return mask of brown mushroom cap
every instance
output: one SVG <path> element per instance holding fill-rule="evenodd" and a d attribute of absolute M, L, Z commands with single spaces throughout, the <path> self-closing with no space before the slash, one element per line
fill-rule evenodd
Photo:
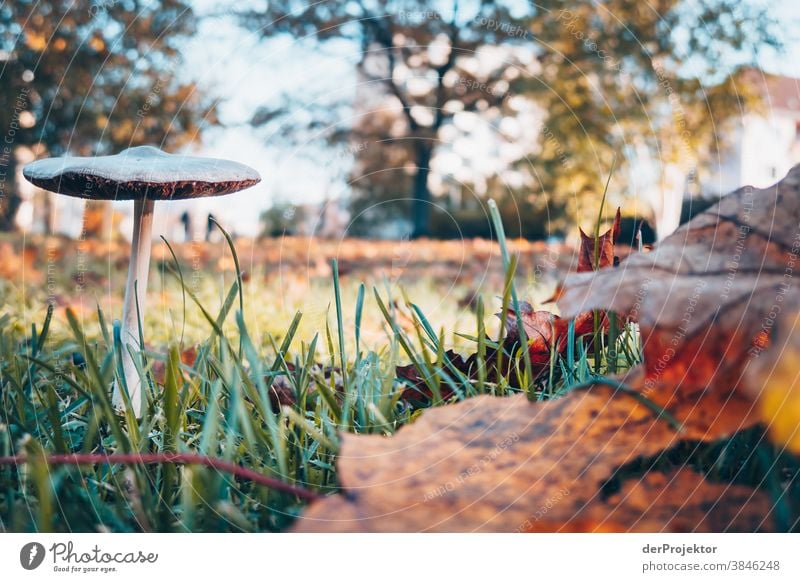
<path fill-rule="evenodd" d="M 36 161 L 23 167 L 23 175 L 28 181 L 46 190 L 80 198 L 98 200 L 177 200 L 222 195 L 245 189 L 260 182 L 260 174 L 245 164 L 227 160 L 170 154 L 151 146 L 131 147 L 112 156 L 51 158 Z"/>

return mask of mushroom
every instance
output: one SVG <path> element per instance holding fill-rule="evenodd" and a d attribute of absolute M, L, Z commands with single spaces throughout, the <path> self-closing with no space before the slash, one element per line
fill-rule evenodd
<path fill-rule="evenodd" d="M 129 350 L 137 351 L 141 349 L 140 315 L 144 314 L 151 247 L 154 202 L 164 200 L 177 200 L 222 195 L 245 189 L 260 182 L 260 176 L 254 169 L 240 163 L 226 160 L 169 154 L 149 145 L 130 148 L 112 156 L 51 158 L 36 161 L 24 167 L 23 174 L 28 181 L 46 190 L 75 197 L 94 200 L 134 200 L 134 221 L 131 254 L 125 290 L 122 324 L 122 348 L 123 371 L 130 399 L 136 416 L 140 417 L 143 399 L 140 379 Z M 113 402 L 119 409 L 125 406 L 119 385 L 115 382 L 113 390 Z"/>

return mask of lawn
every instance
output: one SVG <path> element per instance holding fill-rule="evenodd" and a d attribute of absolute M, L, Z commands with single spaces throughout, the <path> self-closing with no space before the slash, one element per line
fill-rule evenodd
<path fill-rule="evenodd" d="M 495 312 L 525 313 L 524 298 L 542 303 L 574 261 L 571 249 L 521 241 L 398 242 L 349 240 L 329 241 L 290 238 L 179 245 L 158 244 L 153 251 L 150 301 L 144 317 L 146 350 L 135 356 L 148 398 L 141 418 L 113 407 L 108 390 L 121 377 L 118 317 L 128 249 L 124 244 L 40 239 L 1 241 L 0 374 L 2 418 L 0 456 L 16 460 L 0 465 L 0 529 L 11 531 L 285 531 L 310 502 L 340 492 L 338 453 L 346 434 L 390 436 L 433 409 L 482 395 L 501 397 L 524 394 L 530 401 L 548 401 L 600 384 L 614 387 L 616 398 L 639 402 L 669 431 L 680 431 L 680 423 L 657 403 L 614 379 L 643 360 L 637 324 L 595 313 L 588 332 L 573 321 L 565 330 L 568 347 L 544 351 L 520 349 L 519 337 L 527 337 L 526 318 L 497 318 Z M 795 487 L 796 458 L 763 442 L 763 428 L 758 427 L 690 446 L 683 442 L 658 455 L 621 466 L 603 487 L 613 493 L 628 479 L 656 470 L 664 473 L 690 465 L 712 482 L 757 486 L 772 494 L 784 530 L 793 526 L 795 507 L 784 498 L 785 486 Z"/>
<path fill-rule="evenodd" d="M 141 420 L 114 412 L 107 398 L 115 371 L 114 317 L 120 316 L 128 249 L 125 243 L 13 237 L 0 242 L 3 277 L 0 281 L 3 429 L 0 433 L 0 455 L 25 454 L 27 465 L 0 467 L 0 527 L 14 531 L 175 531 L 282 530 L 303 507 L 304 498 L 203 466 L 139 465 L 51 466 L 35 460 L 45 453 L 192 453 L 217 458 L 319 493 L 336 491 L 335 459 L 339 432 L 391 434 L 426 408 L 480 393 L 506 394 L 520 390 L 507 380 L 449 378 L 459 389 L 448 397 L 409 399 L 403 394 L 408 385 L 397 378 L 396 367 L 411 363 L 410 352 L 430 366 L 431 374 L 441 371 L 435 350 L 475 351 L 479 329 L 496 338 L 505 278 L 499 245 L 483 240 L 436 242 L 284 239 L 238 240 L 234 247 L 241 265 L 241 301 L 233 254 L 226 243 L 188 243 L 171 247 L 162 242 L 154 247 L 142 371 L 151 388 L 150 408 Z M 527 296 L 545 297 L 571 257 L 569 248 L 513 240 L 509 247 L 521 257 L 516 280 Z M 431 339 L 422 335 L 423 322 L 438 329 Z"/>

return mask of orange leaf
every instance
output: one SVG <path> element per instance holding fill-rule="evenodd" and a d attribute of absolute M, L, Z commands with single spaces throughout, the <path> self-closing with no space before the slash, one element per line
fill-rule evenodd
<path fill-rule="evenodd" d="M 569 321 L 545 310 L 535 311 L 528 302 L 519 302 L 520 316 L 528 341 L 528 348 L 535 375 L 541 374 L 549 365 L 553 347 L 561 354 L 566 350 L 568 333 Z M 575 319 L 575 336 L 576 340 L 593 332 L 594 326 L 594 315 L 592 311 L 579 314 Z M 506 318 L 506 339 L 512 342 L 519 341 L 519 335 L 516 318 L 516 314 L 513 309 L 509 309 Z M 600 322 L 601 328 L 607 328 L 608 321 L 604 313 Z"/>
<path fill-rule="evenodd" d="M 719 204 L 702 213 L 657 245 L 651 254 L 633 253 L 615 269 L 569 275 L 559 305 L 566 316 L 592 309 L 607 309 L 638 319 L 644 343 L 645 387 L 649 394 L 659 385 L 727 394 L 733 391 L 758 399 L 774 365 L 781 360 L 782 344 L 772 341 L 777 329 L 789 335 L 796 327 L 800 296 L 791 284 L 800 251 L 800 169 L 798 165 L 780 183 L 765 189 L 743 188 L 723 198 Z M 800 401 L 796 400 L 777 411 L 774 398 L 769 413 L 761 412 L 769 423 L 779 411 L 793 420 L 783 426 L 800 424 Z M 800 444 L 782 429 L 782 441 L 795 443 L 795 450 L 800 450 Z M 758 360 L 761 373 L 747 373 L 750 366 Z M 791 383 L 783 385 L 784 395 L 788 395 Z M 800 370 L 794 363 L 794 376 Z"/>
<path fill-rule="evenodd" d="M 569 509 L 563 508 L 557 511 L 548 511 L 547 506 L 524 525 L 521 531 L 530 532 L 723 532 L 737 531 L 744 532 L 770 531 L 772 525 L 764 520 L 772 511 L 772 502 L 766 494 L 744 486 L 710 483 L 691 470 L 684 468 L 667 474 L 652 472 L 639 479 L 627 482 L 620 491 L 606 498 L 599 495 L 585 505 L 573 504 Z M 568 519 L 561 523 L 565 515 Z"/>
<path fill-rule="evenodd" d="M 773 527 L 766 498 L 750 490 L 754 503 L 743 503 L 745 487 L 735 489 L 718 504 L 701 502 L 716 499 L 726 487 L 702 486 L 684 508 L 672 496 L 658 495 L 656 476 L 646 476 L 643 485 L 623 483 L 624 488 L 640 488 L 630 501 L 622 496 L 602 500 L 602 485 L 614 476 L 618 468 L 638 458 L 653 456 L 686 440 L 711 440 L 753 424 L 746 399 L 691 392 L 674 394 L 667 407 L 683 424 L 685 432 L 678 434 L 638 401 L 602 385 L 587 391 L 574 392 L 560 399 L 531 404 L 523 394 L 505 398 L 478 396 L 453 405 L 426 410 L 417 421 L 389 437 L 344 434 L 337 463 L 340 481 L 345 493 L 312 504 L 294 526 L 297 531 L 382 531 L 405 532 L 430 531 L 588 531 L 599 529 L 642 531 L 749 530 L 763 521 L 765 530 Z M 671 491 L 685 493 L 698 477 L 682 477 Z M 627 382 L 642 389 L 641 375 L 633 371 Z M 647 519 L 627 522 L 628 516 L 646 514 Z M 642 510 L 644 499 L 653 502 L 654 508 Z"/>
<path fill-rule="evenodd" d="M 153 377 L 156 383 L 163 386 L 166 379 L 166 363 L 160 360 L 155 360 L 152 366 Z M 180 354 L 181 363 L 190 367 L 194 366 L 197 357 L 197 353 L 195 347 L 190 347 L 181 351 Z"/>
<path fill-rule="evenodd" d="M 614 247 L 616 241 L 620 234 L 621 216 L 620 208 L 618 208 L 611 229 L 598 237 L 599 246 L 598 259 L 595 259 L 595 241 L 594 236 L 589 236 L 580 228 L 581 243 L 579 251 L 577 271 L 582 272 L 598 270 L 615 264 Z"/>

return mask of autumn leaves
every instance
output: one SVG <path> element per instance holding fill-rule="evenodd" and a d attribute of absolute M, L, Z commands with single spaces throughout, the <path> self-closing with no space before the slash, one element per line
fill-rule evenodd
<path fill-rule="evenodd" d="M 778 447 L 800 452 L 800 335 L 794 333 L 800 312 L 800 299 L 794 281 L 800 247 L 800 167 L 780 183 L 764 190 L 741 189 L 691 221 L 647 253 L 634 253 L 614 268 L 613 243 L 618 222 L 601 239 L 597 251 L 583 240 L 580 272 L 568 277 L 558 300 L 564 318 L 575 318 L 575 328 L 586 333 L 595 322 L 586 315 L 607 310 L 639 325 L 644 347 L 644 362 L 613 382 L 597 384 L 552 401 L 531 403 L 522 395 L 500 398 L 481 396 L 424 412 L 418 420 L 392 437 L 344 435 L 338 463 L 342 494 L 314 503 L 296 525 L 298 531 L 758 531 L 775 529 L 774 499 L 759 489 L 713 480 L 685 465 L 666 472 L 646 463 L 636 474 L 624 473 L 621 468 L 680 447 L 697 447 L 748 429 L 757 433 L 762 425 Z M 522 317 L 533 362 L 561 346 L 568 320 L 525 306 L 510 317 Z M 632 393 L 660 405 L 681 424 L 678 431 Z M 458 477 L 484 458 L 481 470 L 460 481 Z M 615 492 L 603 486 L 616 478 L 621 482 Z"/>
<path fill-rule="evenodd" d="M 744 188 L 724 198 L 720 204 L 695 218 L 655 248 L 652 253 L 633 255 L 617 269 L 570 276 L 559 305 L 568 317 L 589 308 L 609 308 L 620 314 L 631 314 L 636 316 L 644 342 L 644 381 L 650 392 L 675 395 L 695 391 L 749 398 L 758 404 L 760 419 L 771 427 L 775 439 L 800 452 L 800 432 L 794 430 L 800 422 L 800 401 L 791 401 L 797 380 L 785 376 L 776 384 L 772 371 L 790 366 L 793 329 L 797 326 L 800 301 L 794 279 L 800 245 L 800 168 L 795 168 L 782 182 L 764 190 Z"/>

